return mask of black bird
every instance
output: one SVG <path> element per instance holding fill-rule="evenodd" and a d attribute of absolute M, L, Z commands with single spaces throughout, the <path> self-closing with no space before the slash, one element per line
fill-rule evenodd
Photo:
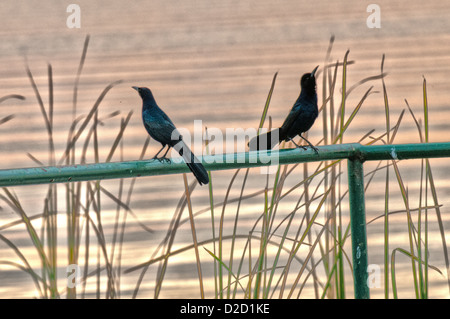
<path fill-rule="evenodd" d="M 138 91 L 139 94 L 143 101 L 142 114 L 143 122 L 146 130 L 152 138 L 161 143 L 162 147 L 154 157 L 154 159 L 164 160 L 171 146 L 183 157 L 183 158 L 189 168 L 197 179 L 200 185 L 209 183 L 209 178 L 205 169 L 199 160 L 191 151 L 182 139 L 182 137 L 171 120 L 158 106 L 150 89 L 143 87 L 137 87 L 133 86 L 132 88 Z M 167 144 L 168 146 L 167 150 L 161 158 L 156 157 L 166 146 Z"/>
<path fill-rule="evenodd" d="M 311 73 L 307 73 L 302 76 L 300 83 L 301 87 L 301 91 L 299 96 L 281 127 L 255 137 L 248 143 L 250 150 L 265 150 L 272 149 L 275 145 L 284 141 L 291 141 L 298 147 L 307 148 L 297 145 L 293 140 L 293 138 L 298 135 L 309 144 L 310 147 L 318 154 L 317 148 L 312 145 L 302 134 L 310 129 L 318 116 L 318 110 L 315 74 L 319 66 L 317 66 Z"/>

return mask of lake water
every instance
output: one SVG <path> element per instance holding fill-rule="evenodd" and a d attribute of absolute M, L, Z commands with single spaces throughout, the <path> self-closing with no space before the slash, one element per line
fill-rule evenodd
<path fill-rule="evenodd" d="M 80 9 L 80 28 L 68 28 L 67 21 L 72 13 L 66 11 L 71 1 L 5 1 L 0 4 L 0 97 L 12 94 L 24 95 L 25 100 L 9 99 L 1 103 L 0 118 L 13 114 L 14 118 L 0 126 L 1 169 L 37 166 L 28 153 L 47 165 L 49 148 L 45 123 L 26 71 L 28 64 L 48 112 L 48 63 L 52 66 L 54 89 L 54 138 L 57 160 L 62 156 L 72 120 L 73 87 L 86 35 L 90 35 L 89 45 L 79 84 L 76 116 L 86 115 L 104 88 L 113 81 L 124 80 L 109 91 L 99 107 L 99 118 L 104 120 L 98 131 L 100 161 L 104 162 L 119 130 L 121 118 L 134 111 L 123 137 L 123 154 L 117 151 L 112 161 L 138 159 L 147 136 L 140 117 L 141 100 L 131 86 L 149 86 L 159 104 L 179 127 L 192 131 L 196 119 L 209 129 L 253 128 L 258 125 L 274 73 L 278 74 L 269 112 L 274 126 L 280 125 L 298 95 L 300 76 L 319 65 L 323 68 L 330 37 L 335 36 L 330 62 L 341 61 L 349 49 L 348 87 L 367 77 L 379 74 L 383 53 L 392 127 L 406 106 L 405 98 L 423 124 L 423 78 L 427 81 L 431 142 L 448 142 L 450 138 L 449 80 L 450 62 L 450 5 L 444 1 L 425 4 L 421 1 L 378 1 L 380 28 L 368 28 L 368 2 L 350 1 L 340 3 L 325 1 L 202 1 L 76 1 Z M 180 198 L 185 194 L 182 175 L 137 178 L 130 201 L 133 216 L 128 214 L 121 260 L 121 271 L 149 260 L 166 234 Z M 369 96 L 345 136 L 344 143 L 355 142 L 372 129 L 377 137 L 385 131 L 385 116 L 381 80 L 362 84 L 347 97 L 347 117 L 371 85 L 376 93 Z M 193 250 L 169 258 L 167 272 L 159 297 L 200 297 L 197 270 Z M 430 269 L 430 298 L 449 298 L 449 292 L 441 239 L 434 211 L 430 212 L 429 238 L 430 263 L 441 271 L 443 276 Z M 0 269 L 0 298 L 39 297 L 30 276 L 16 267 L 1 264 Z M 450 169 L 447 160 L 431 160 L 446 235 L 449 242 Z M 65 186 L 58 187 L 58 266 L 61 290 L 64 290 L 67 264 Z M 206 211 L 195 217 L 198 241 L 212 238 L 208 187 L 197 187 L 192 195 L 194 212 Z M 12 187 L 28 216 L 42 214 L 47 186 Z M 20 225 L 1 230 L 1 234 L 14 242 L 37 270 L 40 266 L 38 257 L 24 226 Z M 384 213 L 384 170 L 372 182 L 366 194 L 367 221 Z M 246 201 L 240 208 L 239 234 L 246 236 L 264 208 L 264 194 Z M 368 226 L 369 263 L 383 267 L 383 220 L 379 219 Z M 399 166 L 411 199 L 411 208 L 416 208 L 420 176 L 420 161 L 404 161 Z M 390 219 L 390 248 L 409 248 L 405 213 L 398 213 Z M 396 262 L 400 297 L 414 297 L 410 260 L 399 255 Z M 116 212 L 116 204 L 105 196 L 102 205 L 102 222 L 109 250 L 112 242 Z M 420 139 L 411 115 L 406 111 L 395 143 L 418 143 Z M 214 298 L 213 258 L 200 246 L 206 297 Z M 234 171 L 213 172 L 215 203 L 223 202 Z M 187 208 L 181 218 L 184 222 L 177 233 L 172 251 L 192 244 L 192 237 Z M 144 276 L 138 297 L 150 298 L 154 296 L 158 267 L 152 264 Z M 140 271 L 120 276 L 120 297 L 132 297 Z M 251 169 L 244 196 L 263 189 L 267 178 L 256 169 Z M 285 198 L 277 213 L 278 223 L 291 212 L 300 195 L 302 188 Z M 404 209 L 392 169 L 390 186 L 394 200 L 389 206 L 392 211 Z M 18 216 L 6 203 L 1 202 L 0 227 L 16 220 Z M 231 235 L 237 207 L 236 203 L 226 206 L 225 235 Z M 5 242 L 0 242 L 0 261 L 22 262 Z M 318 143 L 323 135 L 321 118 L 307 135 L 314 144 Z M 240 172 L 230 192 L 230 198 L 239 197 L 245 172 Z M 302 180 L 302 169 L 297 169 L 285 185 L 285 191 Z M 119 190 L 118 181 L 105 181 L 100 184 L 117 197 Z M 145 158 L 151 158 L 161 146 L 152 140 Z M 95 277 L 87 283 L 87 297 L 95 297 Z M 90 272 L 96 269 L 97 249 L 90 254 Z M 371 289 L 371 297 L 381 298 L 385 295 L 382 287 Z M 309 283 L 299 297 L 315 297 Z M 340 72 L 335 92 L 335 103 L 340 103 Z M 322 104 L 322 72 L 318 79 L 319 104 Z M 347 271 L 348 297 L 352 296 L 351 272 Z M 237 241 L 236 254 L 242 253 L 245 239 Z M 369 173 L 378 163 L 366 163 L 365 170 Z M 95 162 L 94 153 L 88 152 L 87 162 Z M 128 192 L 131 180 L 125 180 L 124 193 Z M 222 210 L 220 205 L 216 210 L 216 223 Z M 152 229 L 153 233 L 146 232 L 138 223 Z M 349 240 L 345 251 L 351 256 Z M 119 115 L 109 118 L 110 113 L 120 111 Z M 38 218 L 34 227 L 41 229 Z M 205 248 L 212 249 L 210 242 Z"/>

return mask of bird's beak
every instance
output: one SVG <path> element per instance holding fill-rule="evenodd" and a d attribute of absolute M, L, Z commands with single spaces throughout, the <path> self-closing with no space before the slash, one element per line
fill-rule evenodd
<path fill-rule="evenodd" d="M 139 91 L 139 88 L 135 86 L 133 86 L 131 87 L 137 91 Z"/>
<path fill-rule="evenodd" d="M 311 76 L 314 77 L 316 72 L 319 67 L 319 64 L 318 67 L 317 65 L 311 73 Z"/>

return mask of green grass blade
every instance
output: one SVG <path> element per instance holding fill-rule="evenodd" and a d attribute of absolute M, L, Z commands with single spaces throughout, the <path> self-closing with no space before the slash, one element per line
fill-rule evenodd
<path fill-rule="evenodd" d="M 198 249 L 198 245 L 196 232 L 194 219 L 192 211 L 192 207 L 190 194 L 186 174 L 183 174 L 183 177 L 185 188 L 187 203 L 188 210 L 191 223 L 191 227 L 192 237 L 194 245 L 194 249 L 196 258 L 198 275 L 199 279 L 200 293 L 201 299 L 205 298 L 204 292 L 203 281 L 202 271 L 199 253 Z"/>
<path fill-rule="evenodd" d="M 266 101 L 263 111 L 260 121 L 259 126 L 257 127 L 261 128 L 263 127 L 268 111 L 268 110 L 273 92 L 278 72 L 276 72 L 273 77 L 272 83 Z"/>

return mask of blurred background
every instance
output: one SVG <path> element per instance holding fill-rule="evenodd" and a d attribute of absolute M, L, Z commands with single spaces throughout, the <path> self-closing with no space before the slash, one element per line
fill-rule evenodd
<path fill-rule="evenodd" d="M 133 112 L 123 136 L 122 153 L 116 152 L 112 161 L 139 159 L 147 135 L 141 121 L 141 100 L 131 86 L 146 86 L 151 88 L 158 103 L 178 127 L 192 131 L 194 120 L 201 120 L 207 128 L 249 128 L 258 126 L 273 76 L 279 72 L 269 110 L 274 126 L 280 125 L 299 93 L 299 78 L 318 64 L 323 68 L 331 36 L 335 37 L 329 61 L 343 61 L 346 51 L 350 50 L 347 82 L 350 86 L 365 78 L 379 74 L 383 55 L 386 86 L 393 124 L 406 107 L 405 98 L 423 123 L 423 81 L 426 77 L 429 109 L 430 142 L 449 142 L 449 122 L 450 8 L 446 1 L 375 1 L 379 8 L 379 28 L 373 27 L 368 8 L 372 1 L 227 1 L 205 0 L 165 1 L 5 1 L 0 4 L 0 95 L 21 94 L 26 100 L 9 99 L 0 103 L 0 118 L 13 115 L 11 120 L 0 125 L 1 169 L 38 166 L 33 157 L 48 166 L 49 152 L 47 132 L 38 101 L 26 71 L 28 65 L 45 106 L 49 106 L 48 63 L 53 67 L 54 139 L 57 161 L 62 157 L 73 119 L 73 90 L 86 36 L 91 35 L 79 82 L 75 117 L 87 114 L 105 87 L 114 81 L 124 80 L 109 91 L 99 106 L 98 117 L 103 120 L 98 130 L 99 161 L 104 162 L 119 131 L 121 120 Z M 182 175 L 137 178 L 130 203 L 134 215 L 128 217 L 121 260 L 122 270 L 149 260 L 166 233 L 185 188 Z M 375 137 L 385 132 L 385 113 L 381 79 L 357 88 L 347 98 L 348 110 L 352 110 L 370 85 L 374 87 L 345 136 L 344 143 L 356 142 L 373 128 Z M 181 254 L 171 259 L 159 297 L 199 297 L 198 276 L 192 250 L 189 255 Z M 0 298 L 39 297 L 30 276 L 16 267 L 0 264 Z M 47 186 L 12 187 L 28 216 L 42 214 Z M 449 169 L 445 160 L 433 160 L 440 201 L 444 209 L 450 205 Z M 2 234 L 15 242 L 32 262 L 36 253 L 23 226 L 2 228 Z M 437 287 L 429 297 L 447 298 L 449 293 L 439 234 L 434 255 L 440 257 L 436 265 L 442 272 L 435 281 Z M 407 110 L 395 143 L 416 143 L 420 141 L 413 119 Z M 218 203 L 223 201 L 234 172 L 214 172 L 214 195 Z M 138 297 L 154 297 L 158 269 L 155 265 L 143 275 Z M 111 240 L 116 216 L 116 205 L 105 200 L 101 216 L 107 240 Z M 141 273 L 133 272 L 121 277 L 121 297 L 132 297 Z M 209 207 L 208 187 L 197 187 L 192 195 L 196 212 Z M 264 203 L 257 201 L 243 208 L 242 217 L 253 225 Z M 200 239 L 211 238 L 211 226 L 206 212 L 200 215 L 196 225 Z M 188 221 L 181 226 L 173 249 L 193 242 Z M 63 197 L 58 205 L 59 242 L 65 246 L 65 203 Z M 370 202 L 371 198 L 382 198 L 383 192 L 367 194 L 368 216 L 382 214 L 382 205 Z M 80 6 L 80 28 L 69 28 L 72 12 L 66 10 L 72 2 Z M 0 222 L 4 226 L 18 218 L 11 208 L 1 203 Z M 58 273 L 64 287 L 67 259 L 62 247 L 58 256 Z M 17 260 L 17 256 L 4 241 L 0 246 L 0 260 Z M 254 170 L 245 192 L 252 193 L 260 186 L 259 170 Z M 318 122 L 308 134 L 310 142 L 318 144 L 322 135 L 322 124 Z M 383 266 L 382 252 L 377 245 L 369 254 L 369 262 Z M 161 146 L 151 140 L 144 159 L 152 157 Z M 104 181 L 101 185 L 117 194 L 117 181 Z M 409 281 L 402 283 L 405 297 L 412 297 Z M 322 102 L 322 72 L 318 79 L 319 106 Z M 213 270 L 206 264 L 203 268 L 206 283 Z M 338 75 L 335 93 L 338 102 L 342 86 Z M 384 297 L 382 287 L 371 291 L 373 297 Z M 214 286 L 210 283 L 206 296 L 214 298 Z M 392 236 L 401 240 L 408 235 L 400 231 Z M 88 152 L 87 162 L 95 162 L 95 153 Z M 405 180 L 415 168 L 405 167 Z M 154 233 L 145 232 L 139 224 L 146 224 Z M 449 217 L 442 220 L 446 229 L 450 228 Z M 206 254 L 202 258 L 210 264 L 214 261 Z M 405 272 L 410 271 L 410 263 L 405 259 Z M 351 271 L 347 277 L 351 296 Z M 231 192 L 239 195 L 240 185 Z M 313 293 L 304 292 L 306 297 L 314 297 Z M 95 293 L 86 293 L 87 297 L 96 297 Z M 227 218 L 235 219 L 231 210 Z M 205 150 L 194 150 L 199 155 Z"/>

